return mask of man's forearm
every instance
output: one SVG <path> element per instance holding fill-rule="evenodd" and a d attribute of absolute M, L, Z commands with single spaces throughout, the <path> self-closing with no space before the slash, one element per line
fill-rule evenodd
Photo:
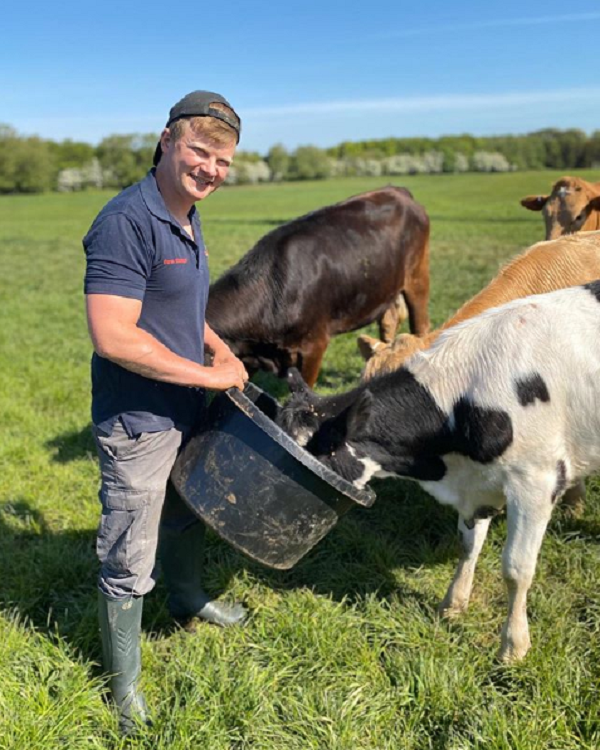
<path fill-rule="evenodd" d="M 219 350 L 224 351 L 231 352 L 231 350 L 227 344 L 217 335 L 207 323 L 205 323 L 204 334 L 204 339 L 205 347 L 216 354 Z"/>
<path fill-rule="evenodd" d="M 142 329 L 136 328 L 135 330 L 114 338 L 110 345 L 97 350 L 100 355 L 118 364 L 126 369 L 151 379 L 185 386 L 210 388 L 215 386 L 215 374 L 211 368 L 205 367 L 174 353 L 151 335 Z"/>

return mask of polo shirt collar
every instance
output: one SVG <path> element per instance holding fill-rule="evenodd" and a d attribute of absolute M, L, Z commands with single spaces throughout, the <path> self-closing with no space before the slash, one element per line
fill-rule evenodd
<path fill-rule="evenodd" d="M 159 219 L 171 224 L 176 228 L 188 239 L 190 239 L 182 230 L 179 224 L 170 213 L 159 190 L 155 174 L 155 168 L 152 168 L 140 183 L 140 188 L 143 200 L 150 212 Z M 193 206 L 189 215 L 193 224 L 199 224 L 198 214 L 195 206 Z"/>

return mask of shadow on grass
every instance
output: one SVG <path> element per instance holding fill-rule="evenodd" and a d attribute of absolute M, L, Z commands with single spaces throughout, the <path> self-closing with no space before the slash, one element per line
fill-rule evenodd
<path fill-rule="evenodd" d="M 279 592 L 306 588 L 318 595 L 353 604 L 372 596 L 382 600 L 394 597 L 415 602 L 430 616 L 438 602 L 436 598 L 425 596 L 402 576 L 401 572 L 456 563 L 458 556 L 455 513 L 450 509 L 441 507 L 414 484 L 395 480 L 373 482 L 378 498 L 373 507 L 353 509 L 290 571 L 274 571 L 247 558 L 211 532 L 207 536 L 205 587 L 211 595 L 218 596 L 229 587 L 234 578 L 248 575 L 261 584 Z M 0 511 L 0 558 L 3 562 L 0 580 L 0 608 L 13 612 L 51 640 L 58 638 L 67 642 L 85 659 L 99 662 L 101 653 L 98 631 L 96 582 L 98 567 L 95 551 L 95 529 L 73 530 L 54 529 L 43 515 L 23 499 L 16 498 Z M 153 637 L 166 638 L 176 629 L 167 613 L 165 589 L 160 575 L 156 588 L 144 599 L 143 632 Z M 564 520 L 559 517 L 555 523 L 563 536 L 600 538 L 600 523 L 597 519 Z M 505 523 L 500 517 L 493 523 Z"/>
<path fill-rule="evenodd" d="M 352 511 L 290 571 L 275 571 L 248 559 L 212 533 L 208 533 L 205 584 L 209 594 L 217 596 L 230 585 L 232 577 L 248 573 L 255 579 L 276 590 L 308 589 L 336 600 L 356 601 L 369 594 L 384 598 L 393 594 L 420 599 L 417 594 L 406 587 L 399 588 L 393 569 L 440 563 L 456 555 L 454 540 L 454 519 L 427 499 L 416 499 L 411 493 L 399 499 L 381 496 L 373 508 Z M 98 662 L 100 658 L 100 643 L 98 635 L 96 582 L 98 567 L 95 551 L 95 529 L 75 530 L 58 530 L 25 500 L 17 498 L 3 507 L 0 517 L 0 558 L 4 561 L 0 583 L 0 607 L 17 612 L 21 620 L 29 622 L 38 632 L 67 641 L 85 658 Z M 166 608 L 166 593 L 160 576 L 157 586 L 144 602 L 144 631 L 165 637 L 174 629 Z M 435 603 L 422 602 L 428 607 Z"/>
<path fill-rule="evenodd" d="M 63 433 L 46 442 L 46 447 L 50 449 L 53 453 L 53 461 L 60 463 L 66 463 L 87 457 L 96 455 L 96 450 L 91 429 L 91 423 L 90 423 L 80 430 Z"/>
<path fill-rule="evenodd" d="M 340 519 L 335 527 L 320 541 L 290 571 L 276 571 L 249 560 L 241 566 L 248 569 L 258 578 L 274 589 L 285 590 L 305 587 L 338 601 L 345 600 L 354 602 L 373 594 L 381 598 L 399 594 L 419 598 L 415 592 L 399 586 L 397 570 L 417 568 L 424 565 L 438 565 L 457 558 L 456 518 L 452 512 L 442 508 L 415 486 L 410 486 L 407 482 L 383 480 L 374 484 L 378 499 L 371 508 L 355 508 Z M 238 564 L 243 558 L 230 559 L 229 564 Z"/>
<path fill-rule="evenodd" d="M 0 557 L 3 561 L 0 582 L 0 607 L 17 612 L 21 620 L 29 623 L 38 631 L 46 634 L 51 638 L 63 638 L 80 650 L 85 657 L 98 660 L 100 652 L 97 634 L 96 593 L 97 566 L 94 550 L 95 530 L 54 530 L 41 513 L 24 500 L 16 498 L 2 506 L 0 514 Z"/>

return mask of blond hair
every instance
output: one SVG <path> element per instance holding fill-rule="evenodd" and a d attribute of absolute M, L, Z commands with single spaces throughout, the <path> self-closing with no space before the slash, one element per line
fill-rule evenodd
<path fill-rule="evenodd" d="M 168 127 L 173 141 L 180 140 L 187 131 L 187 123 L 195 136 L 208 138 L 218 145 L 222 146 L 229 145 L 233 139 L 237 142 L 238 135 L 234 128 L 222 120 L 215 117 L 207 116 L 199 116 L 182 118 L 175 121 Z M 211 104 L 211 108 L 222 112 L 239 126 L 239 119 L 235 112 L 228 106 L 220 102 L 215 102 Z"/>

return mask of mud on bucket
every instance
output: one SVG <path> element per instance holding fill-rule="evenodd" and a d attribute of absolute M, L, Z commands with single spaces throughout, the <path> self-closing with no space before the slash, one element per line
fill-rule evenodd
<path fill-rule="evenodd" d="M 209 405 L 206 428 L 188 442 L 176 462 L 171 478 L 178 492 L 197 515 L 222 538 L 252 559 L 272 568 L 288 569 L 300 560 L 337 522 L 340 517 L 356 505 L 367 507 L 373 504 L 375 496 L 369 489 L 359 490 L 321 463 L 301 447 L 273 422 L 280 408 L 278 402 L 250 382 L 242 393 L 237 388 L 217 394 Z"/>

